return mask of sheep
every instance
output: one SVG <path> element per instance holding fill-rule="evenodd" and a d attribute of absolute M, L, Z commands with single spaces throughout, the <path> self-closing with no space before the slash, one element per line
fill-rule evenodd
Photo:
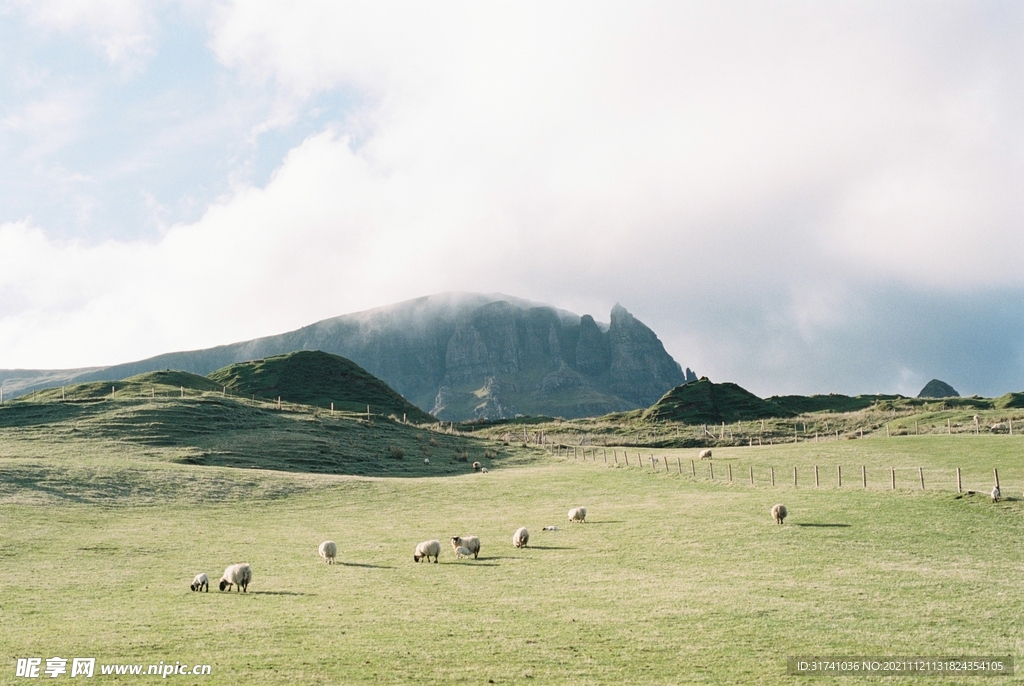
<path fill-rule="evenodd" d="M 459 559 L 464 558 L 468 558 L 472 553 L 468 548 L 462 547 L 457 547 L 455 550 L 456 558 Z"/>
<path fill-rule="evenodd" d="M 481 467 L 480 472 L 481 474 L 485 474 L 488 473 L 489 470 L 485 467 Z"/>
<path fill-rule="evenodd" d="M 585 507 L 578 507 L 572 509 L 568 511 L 568 518 L 570 522 L 576 522 L 585 523 L 587 511 Z"/>
<path fill-rule="evenodd" d="M 516 530 L 512 538 L 513 545 L 517 548 L 522 548 L 527 546 L 529 538 L 529 532 L 525 527 L 521 527 Z"/>
<path fill-rule="evenodd" d="M 465 537 L 453 536 L 450 541 L 454 549 L 461 547 L 467 548 L 473 555 L 476 560 L 481 548 L 479 537 L 475 536 L 467 536 Z"/>
<path fill-rule="evenodd" d="M 418 562 L 424 557 L 428 563 L 430 557 L 434 556 L 434 563 L 438 563 L 438 558 L 441 548 L 440 540 L 430 540 L 419 543 L 416 547 L 414 554 L 414 562 Z"/>
<path fill-rule="evenodd" d="M 541 529 L 544 531 L 555 531 L 559 530 L 557 526 L 546 526 Z"/>
<path fill-rule="evenodd" d="M 782 525 L 788 513 L 786 506 L 780 503 L 775 505 L 771 508 L 771 514 L 774 520 L 780 525 Z"/>
<path fill-rule="evenodd" d="M 481 469 L 481 463 L 476 461 L 472 463 L 472 469 L 475 471 L 480 471 Z"/>
<path fill-rule="evenodd" d="M 318 550 L 320 555 L 324 559 L 327 564 L 334 564 L 337 553 L 337 546 L 335 542 L 327 540 L 321 543 Z"/>
<path fill-rule="evenodd" d="M 206 573 L 198 573 L 195 577 L 190 587 L 193 592 L 203 590 L 208 593 L 209 583 L 209 579 Z"/>
<path fill-rule="evenodd" d="M 699 459 L 703 460 L 704 459 L 712 459 L 712 449 L 705 449 L 700 451 L 699 455 Z"/>
<path fill-rule="evenodd" d="M 991 494 L 991 498 L 993 503 L 998 502 L 1001 496 L 1001 492 L 999 486 L 997 485 L 992 488 Z"/>
<path fill-rule="evenodd" d="M 430 461 L 429 458 L 424 458 L 424 464 L 430 465 Z"/>
<path fill-rule="evenodd" d="M 252 571 L 249 563 L 240 563 L 229 566 L 225 571 L 220 581 L 219 586 L 220 592 L 226 589 L 230 592 L 232 586 L 237 587 L 235 591 L 247 592 L 247 586 L 251 583 L 252 577 Z"/>

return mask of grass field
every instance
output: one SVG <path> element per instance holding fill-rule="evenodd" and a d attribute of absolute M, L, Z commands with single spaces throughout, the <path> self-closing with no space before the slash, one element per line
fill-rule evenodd
<path fill-rule="evenodd" d="M 684 473 L 696 450 L 642 450 L 670 460 L 671 472 L 597 462 L 557 458 L 511 445 L 489 474 L 373 478 L 234 468 L 176 460 L 183 445 L 140 444 L 103 433 L 100 419 L 44 419 L 33 425 L 0 427 L 0 651 L 7 659 L 0 683 L 25 683 L 14 676 L 16 657 L 97 657 L 97 664 L 209 663 L 211 676 L 167 678 L 180 684 L 439 684 L 804 684 L 805 678 L 785 676 L 788 655 L 1024 655 L 1024 554 L 1019 543 L 1024 535 L 1024 438 L 1014 436 L 911 436 L 753 448 L 715 448 L 716 480 Z M 971 466 L 970 487 L 991 487 L 992 467 L 998 468 L 1009 499 L 994 505 L 983 495 L 957 497 L 955 487 L 918 489 L 911 479 L 896 492 L 886 490 L 889 466 L 930 473 Z M 817 463 L 824 470 L 850 464 L 850 486 L 771 486 L 742 483 L 747 466 L 810 469 Z M 255 575 L 248 594 L 217 593 L 215 583 L 228 563 L 249 561 Z M 480 560 L 456 560 L 445 540 L 454 534 L 479 534 L 483 545 Z M 413 564 L 415 543 L 435 537 L 445 542 L 440 564 Z M 328 538 L 339 542 L 339 565 L 327 566 L 317 557 L 317 544 Z M 187 585 L 198 570 L 212 576 L 213 593 L 191 593 Z M 517 526 L 529 527 L 531 547 L 516 551 L 509 540 Z M 775 501 L 787 504 L 791 516 L 781 528 L 767 514 Z M 564 513 L 577 504 L 588 507 L 587 524 L 569 525 Z M 885 476 L 866 490 L 859 487 L 861 463 Z M 157 678 L 96 675 L 97 683 L 143 682 Z M 943 678 L 928 683 L 977 683 L 976 678 Z M 920 677 L 884 679 L 884 683 L 923 683 Z M 844 676 L 842 684 L 880 681 Z M 721 481 L 732 463 L 736 481 Z"/>

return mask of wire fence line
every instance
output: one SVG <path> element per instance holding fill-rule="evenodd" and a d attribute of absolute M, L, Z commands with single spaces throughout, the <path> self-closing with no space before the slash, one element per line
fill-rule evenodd
<path fill-rule="evenodd" d="M 706 459 L 687 459 L 677 456 L 613 448 L 580 448 L 576 446 L 557 445 L 552 447 L 551 454 L 571 460 L 635 468 L 711 482 L 732 482 L 754 486 L 793 487 L 876 490 L 932 490 L 948 492 L 990 492 L 995 485 L 1005 494 L 1011 487 L 1020 490 L 1017 484 L 1001 483 L 998 469 L 947 467 L 887 467 L 833 464 L 777 467 L 763 464 L 739 464 L 729 461 Z"/>

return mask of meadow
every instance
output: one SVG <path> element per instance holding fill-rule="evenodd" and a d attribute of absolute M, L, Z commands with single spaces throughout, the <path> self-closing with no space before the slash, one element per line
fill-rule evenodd
<path fill-rule="evenodd" d="M 168 676 L 173 683 L 432 684 L 789 684 L 807 681 L 785 673 L 790 655 L 1011 655 L 1019 660 L 1024 652 L 1021 537 L 1024 533 L 1024 437 L 1003 435 L 906 436 L 772 446 L 715 448 L 715 481 L 708 480 L 708 462 L 696 461 L 697 479 L 686 472 L 696 449 L 642 449 L 658 457 L 660 470 L 611 462 L 552 454 L 537 448 L 491 443 L 501 454 L 488 474 L 470 473 L 466 464 L 447 459 L 440 475 L 355 476 L 191 462 L 179 441 L 125 441 L 96 419 L 55 420 L 40 403 L 37 424 L 0 421 L 0 614 L 0 651 L 7 659 L 0 683 L 25 683 L 14 676 L 16 657 L 96 657 L 98 664 L 209 663 L 210 676 Z M 748 466 L 809 469 L 817 463 L 825 471 L 864 464 L 886 477 L 864 489 L 855 470 L 848 486 L 743 482 Z M 972 468 L 966 487 L 988 489 L 996 467 L 1008 498 L 994 505 L 985 494 L 956 494 L 955 486 L 887 489 L 889 467 L 936 474 L 957 466 Z M 247 594 L 217 592 L 215 583 L 228 563 L 250 562 L 255 576 Z M 480 560 L 456 560 L 446 539 L 455 534 L 481 536 Z M 444 542 L 440 565 L 412 562 L 415 543 L 436 537 Z M 325 538 L 339 542 L 339 564 L 326 566 L 316 553 Z M 187 585 L 198 570 L 211 575 L 213 591 L 193 594 Z M 426 438 L 405 437 L 409 446 L 468 439 L 424 431 Z M 530 547 L 516 550 L 509 539 L 519 525 L 531 530 Z M 767 511 L 777 501 L 791 511 L 784 526 L 774 525 Z M 577 504 L 589 508 L 586 524 L 569 524 L 564 513 Z M 99 683 L 125 683 L 157 678 L 96 675 Z M 139 410 L 129 403 L 110 407 L 111 419 Z M 284 453 L 289 427 L 280 428 L 275 450 Z M 885 683 L 921 683 L 920 677 L 884 678 Z M 976 683 L 976 677 L 942 678 L 941 683 Z M 843 683 L 877 683 L 877 678 L 844 677 Z M 255 459 L 256 447 L 230 459 Z M 734 482 L 720 477 L 732 463 Z M 166 411 L 195 409 L 179 402 Z"/>

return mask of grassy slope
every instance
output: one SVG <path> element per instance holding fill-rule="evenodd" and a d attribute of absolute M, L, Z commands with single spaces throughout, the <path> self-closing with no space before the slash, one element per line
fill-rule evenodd
<path fill-rule="evenodd" d="M 697 381 L 678 386 L 667 393 L 656 403 L 644 412 L 644 418 L 653 421 L 670 421 L 691 424 L 703 424 L 788 416 L 791 412 L 783 411 L 733 383 L 715 383 L 703 378 Z"/>
<path fill-rule="evenodd" d="M 361 475 L 422 476 L 466 473 L 473 460 L 483 460 L 491 467 L 518 460 L 516 447 L 495 446 L 476 439 L 426 430 L 378 417 L 367 423 L 362 415 L 324 412 L 307 406 L 285 404 L 280 411 L 271 403 L 256 403 L 215 393 L 186 393 L 186 397 L 131 397 L 127 389 L 115 392 L 115 397 L 89 401 L 47 402 L 20 399 L 0 406 L 0 430 L 6 429 L 4 440 L 40 455 L 72 451 L 71 445 L 89 445 L 89 452 L 126 452 L 135 458 L 191 464 Z M 486 450 L 496 456 L 484 459 Z M 138 390 L 149 393 L 148 385 Z"/>
<path fill-rule="evenodd" d="M 333 403 L 337 410 L 364 412 L 369 404 L 373 413 L 407 418 L 412 423 L 431 423 L 436 421 L 361 367 L 343 357 L 318 351 L 300 351 L 264 359 L 230 365 L 208 375 L 213 382 L 224 385 L 232 392 L 245 396 L 269 399 L 280 397 L 285 401 L 327 408 Z"/>
<path fill-rule="evenodd" d="M 450 478 L 374 479 L 228 469 L 162 462 L 130 442 L 63 436 L 40 427 L 34 436 L 29 429 L 0 429 L 0 520 L 5 524 L 0 559 L 4 625 L 0 646 L 10 665 L 0 681 L 12 681 L 14 656 L 96 656 L 100 662 L 209 662 L 215 671 L 198 683 L 522 683 L 565 684 L 677 683 L 802 684 L 784 674 L 787 654 L 885 655 L 1006 654 L 1024 658 L 1024 594 L 1018 580 L 1024 564 L 1024 499 L 999 503 L 937 491 L 771 487 L 731 484 L 599 463 L 551 459 L 516 468 Z M 943 468 L 970 459 L 981 475 L 998 466 L 1008 490 L 1024 487 L 1019 436 L 912 437 L 716 450 L 716 469 L 726 465 L 859 464 Z M 410 558 L 417 541 L 473 533 L 484 541 L 480 561 L 457 561 L 446 548 L 440 565 L 415 565 Z M 255 568 L 250 594 L 191 594 L 186 585 L 202 569 L 216 580 L 226 564 L 245 560 Z M 316 545 L 328 537 L 340 542 L 340 565 L 327 567 L 316 556 Z M 782 500 L 792 513 L 784 528 L 771 524 L 767 509 Z M 515 551 L 508 539 L 521 524 L 531 529 L 531 548 Z M 568 526 L 564 511 L 577 504 L 589 507 L 588 524 Z M 17 477 L 45 467 L 51 476 L 39 489 Z M 694 451 L 656 452 L 661 456 L 690 457 Z M 921 683 L 912 677 L 887 683 Z"/>

